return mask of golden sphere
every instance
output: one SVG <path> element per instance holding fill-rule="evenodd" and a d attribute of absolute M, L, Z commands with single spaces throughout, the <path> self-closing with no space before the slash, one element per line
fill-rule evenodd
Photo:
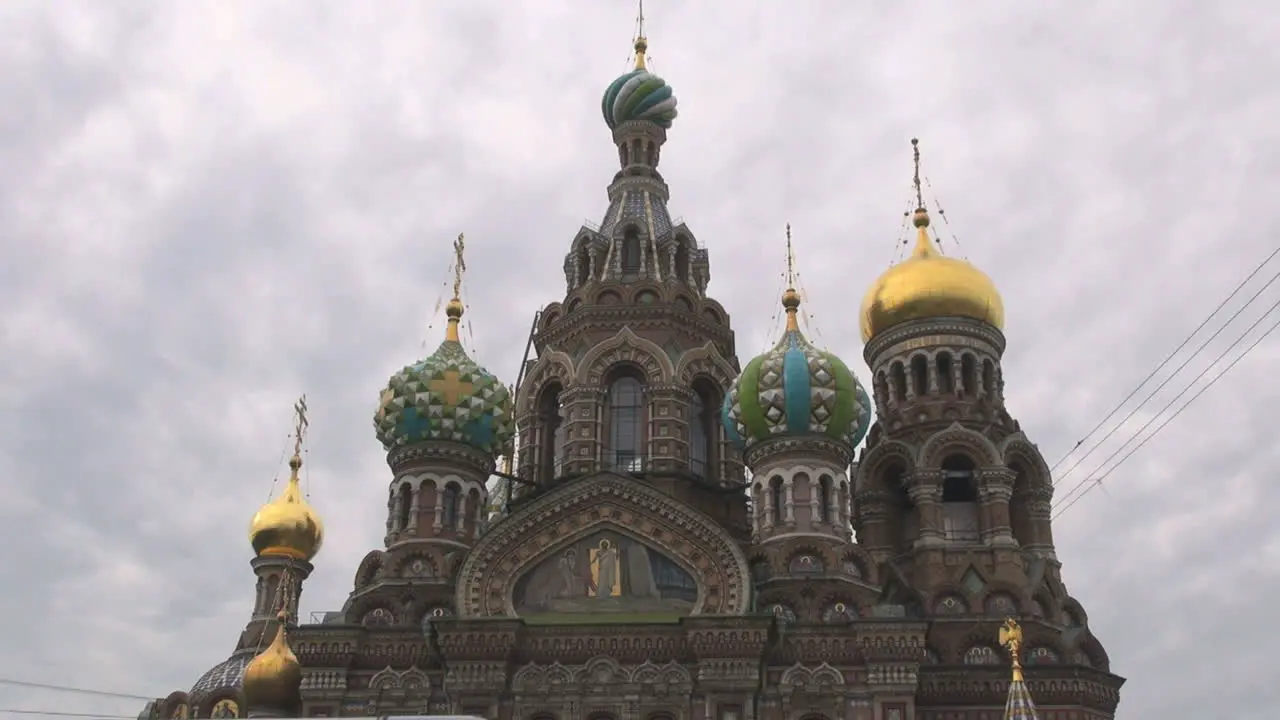
<path fill-rule="evenodd" d="M 920 211 L 914 220 L 919 232 L 919 238 L 912 256 L 883 273 L 872 285 L 864 298 L 861 314 L 861 332 L 864 343 L 892 326 L 915 320 L 945 317 L 964 317 L 987 323 L 1001 330 L 1005 321 L 1003 301 L 994 284 L 987 275 L 967 261 L 943 256 L 934 248 L 926 233 L 928 215 Z"/>
<path fill-rule="evenodd" d="M 250 525 L 249 536 L 253 549 L 258 556 L 285 556 L 309 562 L 318 553 L 323 541 L 323 524 L 319 516 L 307 502 L 301 490 L 297 475 L 297 467 L 302 464 L 296 456 L 290 463 L 293 471 L 285 490 L 280 496 L 264 505 L 254 516 Z"/>

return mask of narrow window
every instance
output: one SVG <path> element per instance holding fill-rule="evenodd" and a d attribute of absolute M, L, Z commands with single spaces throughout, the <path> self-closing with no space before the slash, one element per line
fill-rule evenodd
<path fill-rule="evenodd" d="M 643 385 L 633 376 L 621 376 L 610 385 L 607 398 L 610 447 L 613 468 L 626 472 L 638 472 L 643 470 L 644 429 L 643 422 Z"/>

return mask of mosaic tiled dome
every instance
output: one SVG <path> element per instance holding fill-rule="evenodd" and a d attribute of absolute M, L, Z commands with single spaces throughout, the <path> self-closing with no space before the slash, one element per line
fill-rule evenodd
<path fill-rule="evenodd" d="M 787 331 L 776 346 L 748 363 L 726 396 L 723 411 L 723 423 L 730 438 L 740 450 L 764 440 L 789 436 L 824 435 L 853 447 L 861 441 L 870 426 L 872 404 L 866 392 L 843 361 L 833 354 L 819 349 L 806 340 L 795 322 L 795 311 L 800 301 L 790 290 L 784 300 L 789 315 Z"/>
<path fill-rule="evenodd" d="M 241 653 L 233 656 L 211 668 L 193 685 L 189 693 L 191 697 L 203 696 L 214 691 L 225 689 L 240 689 L 245 668 L 252 659 L 252 654 Z"/>
<path fill-rule="evenodd" d="M 663 79 L 647 70 L 645 62 L 646 41 L 641 37 L 635 44 L 637 68 L 619 77 L 611 83 L 605 91 L 602 100 L 602 113 L 610 129 L 629 121 L 646 120 L 664 128 L 670 128 L 677 113 L 677 101 L 672 89 Z"/>
<path fill-rule="evenodd" d="M 464 443 L 484 452 L 497 455 L 513 436 L 512 399 L 507 387 L 494 376 L 469 358 L 457 338 L 456 323 L 461 314 L 460 303 L 456 309 L 450 304 L 451 330 L 446 339 L 432 355 L 393 374 L 382 394 L 374 422 L 377 438 L 387 450 L 425 441 L 440 440 Z"/>

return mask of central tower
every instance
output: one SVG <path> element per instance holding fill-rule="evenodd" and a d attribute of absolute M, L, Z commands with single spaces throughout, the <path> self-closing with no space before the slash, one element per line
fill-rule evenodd
<path fill-rule="evenodd" d="M 635 67 L 606 86 L 601 102 L 602 114 L 616 147 L 619 167 L 607 189 L 609 204 L 599 225 L 586 223 L 576 232 L 564 260 L 565 297 L 540 310 L 532 339 L 537 354 L 517 392 L 515 413 L 520 442 L 517 475 L 525 482 L 515 493 L 518 500 L 564 479 L 602 471 L 642 475 L 674 495 L 747 532 L 745 501 L 739 492 L 727 508 L 724 500 L 742 481 L 742 466 L 737 452 L 726 441 L 718 410 L 738 369 L 733 335 L 725 309 L 706 294 L 711 274 L 708 254 L 683 220 L 673 220 L 668 209 L 669 189 L 657 167 L 677 110 L 673 88 L 648 68 L 646 39 L 642 35 L 635 40 Z"/>

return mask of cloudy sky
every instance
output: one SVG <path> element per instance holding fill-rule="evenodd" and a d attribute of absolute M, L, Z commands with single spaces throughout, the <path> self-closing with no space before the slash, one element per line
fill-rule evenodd
<path fill-rule="evenodd" d="M 439 301 L 455 234 L 468 233 L 471 345 L 482 364 L 513 381 L 534 310 L 563 294 L 562 255 L 584 218 L 600 220 L 617 156 L 599 114 L 599 91 L 626 67 L 635 9 L 629 0 L 367 2 L 8 0 L 0 5 L 0 495 L 1 677 L 154 696 L 187 686 L 230 651 L 249 613 L 253 584 L 244 527 L 279 471 L 294 398 L 306 391 L 313 414 L 308 467 L 313 502 L 328 518 L 329 540 L 303 597 L 304 613 L 341 607 L 359 557 L 381 543 L 388 473 L 370 421 L 381 383 L 440 339 Z M 1280 100 L 1265 86 L 1280 70 L 1280 14 L 1265 3 L 1172 1 L 902 2 L 878 11 L 869 3 L 683 3 L 649 0 L 652 66 L 677 89 L 681 111 L 663 157 L 673 205 L 713 255 L 712 293 L 731 310 L 744 360 L 771 341 L 785 222 L 791 222 L 813 322 L 823 342 L 862 369 L 855 308 L 866 285 L 893 259 L 910 193 L 910 137 L 920 136 L 931 193 L 948 213 L 942 237 L 993 276 L 1006 297 L 1008 405 L 1053 463 L 1143 379 L 1278 242 L 1280 223 L 1266 207 L 1280 192 Z M 1280 393 L 1267 368 L 1280 358 L 1278 332 L 1055 524 L 1066 579 L 1125 677 L 1121 718 L 1271 717 L 1276 689 L 1274 599 L 1280 587 L 1274 412 Z M 1273 286 L 1101 449 L 1062 480 L 1060 496 L 1091 473 L 1280 295 Z M 0 688 L 0 707 L 135 714 L 140 703 Z M 1278 259 L 1244 295 L 1280 271 Z"/>

